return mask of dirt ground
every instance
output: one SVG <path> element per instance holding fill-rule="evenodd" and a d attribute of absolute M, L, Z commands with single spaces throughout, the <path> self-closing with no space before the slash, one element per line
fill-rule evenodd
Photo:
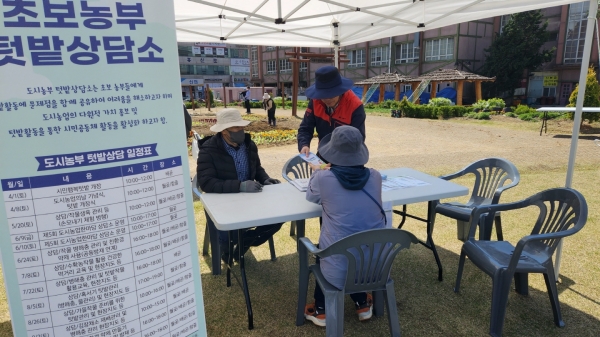
<path fill-rule="evenodd" d="M 433 120 L 372 116 L 368 115 L 366 121 L 366 143 L 370 151 L 370 158 L 368 166 L 378 169 L 385 169 L 397 167 L 410 167 L 427 173 L 436 175 L 453 172 L 476 160 L 487 157 L 501 157 L 512 161 L 521 171 L 534 170 L 566 170 L 571 142 L 572 122 L 552 120 L 548 122 L 548 132 L 540 134 L 541 122 L 527 122 L 505 116 L 492 116 L 492 120 L 484 121 L 465 119 Z M 579 138 L 576 161 L 576 166 L 600 166 L 600 149 L 592 140 L 600 138 L 600 124 L 596 123 L 592 125 L 584 124 Z M 270 175 L 279 178 L 282 166 L 290 157 L 298 153 L 296 143 L 272 147 L 260 147 L 259 152 L 262 164 Z M 279 123 L 277 128 L 297 128 L 301 120 L 299 117 L 292 117 L 290 109 L 285 110 L 277 109 L 276 118 L 289 118 Z M 208 112 L 197 109 L 193 114 L 194 119 L 209 118 Z M 262 109 L 253 109 L 253 113 L 258 118 L 263 118 L 266 126 L 266 115 Z M 311 149 L 316 150 L 318 141 L 312 140 Z M 261 128 L 261 121 L 252 123 L 250 129 L 256 125 Z M 195 171 L 195 163 L 192 163 L 191 171 Z M 298 115 L 302 116 L 305 111 L 298 111 Z M 210 114 L 214 117 L 216 108 Z"/>
<path fill-rule="evenodd" d="M 301 121 L 301 118 L 292 117 L 290 111 L 288 116 L 276 115 L 276 126 L 274 127 L 269 125 L 266 113 L 262 110 L 254 109 L 250 118 L 253 119 L 249 125 L 244 129 L 248 132 L 259 132 L 273 130 L 293 130 L 297 129 Z M 201 111 L 190 111 L 194 125 L 192 129 L 201 135 L 211 135 L 215 132 L 210 131 L 210 127 L 214 125 L 216 116 L 215 111 L 219 110 L 214 109 L 210 112 L 205 109 L 195 109 Z M 239 110 L 244 116 L 246 111 Z"/>

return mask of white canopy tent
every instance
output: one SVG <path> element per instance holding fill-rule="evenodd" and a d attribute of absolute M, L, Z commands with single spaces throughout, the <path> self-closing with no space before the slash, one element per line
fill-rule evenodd
<path fill-rule="evenodd" d="M 335 48 L 336 63 L 339 47 L 392 36 L 408 34 L 475 20 L 532 10 L 581 2 L 575 0 L 353 0 L 174 0 L 177 38 L 181 42 L 207 42 L 255 45 Z M 585 89 L 585 84 L 595 26 L 595 19 L 598 7 L 596 0 L 591 0 L 590 4 L 579 85 L 574 125 L 565 186 L 571 188 Z M 556 273 L 558 278 L 561 251 L 560 246 L 556 258 Z"/>

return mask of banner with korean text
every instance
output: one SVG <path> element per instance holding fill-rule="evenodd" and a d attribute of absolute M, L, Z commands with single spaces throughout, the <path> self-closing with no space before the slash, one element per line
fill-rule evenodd
<path fill-rule="evenodd" d="M 18 1 L 7 0 L 0 3 L 0 175 L 2 193 L 0 197 L 0 244 L 2 264 L 14 335 L 31 337 L 152 336 L 206 336 L 206 331 L 182 102 L 175 28 L 173 2 L 157 0 L 85 1 L 61 0 L 40 0 Z"/>

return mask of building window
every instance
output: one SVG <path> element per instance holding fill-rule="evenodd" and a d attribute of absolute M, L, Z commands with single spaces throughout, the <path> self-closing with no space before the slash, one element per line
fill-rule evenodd
<path fill-rule="evenodd" d="M 454 53 L 454 37 L 450 38 L 445 38 L 433 40 L 426 41 L 425 52 L 425 61 L 432 61 L 454 59 L 453 51 Z"/>
<path fill-rule="evenodd" d="M 180 74 L 183 75 L 193 75 L 194 73 L 194 66 L 192 65 L 180 65 Z"/>
<path fill-rule="evenodd" d="M 196 74 L 203 75 L 209 74 L 208 73 L 208 66 L 196 66 Z"/>
<path fill-rule="evenodd" d="M 265 51 L 272 51 L 276 50 L 276 46 L 266 46 L 265 49 Z"/>
<path fill-rule="evenodd" d="M 309 48 L 307 47 L 301 47 L 300 50 L 301 53 L 307 53 L 309 52 Z"/>
<path fill-rule="evenodd" d="M 555 97 L 556 95 L 556 87 L 544 87 L 542 96 L 545 97 Z"/>
<path fill-rule="evenodd" d="M 291 64 L 288 59 L 280 59 L 279 62 L 279 67 L 280 73 L 287 72 L 291 72 L 292 69 Z"/>
<path fill-rule="evenodd" d="M 348 67 L 364 67 L 365 65 L 365 50 L 363 49 L 359 49 L 357 50 L 351 50 L 346 52 L 348 58 L 350 62 L 348 63 Z"/>
<path fill-rule="evenodd" d="M 377 47 L 371 48 L 371 57 L 370 62 L 371 66 L 380 66 L 387 65 L 388 63 L 388 47 L 386 46 L 380 46 L 382 47 Z"/>
<path fill-rule="evenodd" d="M 247 59 L 248 57 L 248 50 L 246 49 L 229 49 L 229 53 L 231 58 L 243 58 Z"/>
<path fill-rule="evenodd" d="M 570 64 L 581 63 L 582 61 L 584 43 L 587 25 L 587 20 L 586 18 L 588 14 L 589 3 L 588 1 L 569 5 L 569 14 L 566 35 L 564 57 L 564 64 Z"/>
<path fill-rule="evenodd" d="M 412 90 L 412 86 L 409 84 L 405 85 L 403 85 L 403 92 L 411 92 Z"/>
<path fill-rule="evenodd" d="M 504 28 L 506 24 L 507 24 L 511 17 L 510 13 L 509 15 L 505 15 L 501 16 L 500 23 L 499 35 L 500 34 L 502 34 Z"/>
<path fill-rule="evenodd" d="M 192 52 L 192 46 L 178 45 L 178 55 L 181 56 L 194 56 Z"/>
<path fill-rule="evenodd" d="M 251 47 L 251 75 L 254 79 L 259 77 L 258 60 L 258 49 L 256 46 L 252 46 L 254 47 Z"/>
<path fill-rule="evenodd" d="M 267 74 L 276 74 L 277 69 L 276 68 L 276 60 L 268 60 L 266 64 L 267 64 Z"/>
<path fill-rule="evenodd" d="M 308 68 L 308 63 L 306 62 L 301 62 L 300 65 L 299 70 L 302 72 L 306 72 Z"/>
<path fill-rule="evenodd" d="M 395 64 L 407 63 L 411 63 L 418 62 L 419 58 L 419 48 L 415 48 L 413 42 L 409 43 L 405 43 L 396 45 L 396 55 Z"/>

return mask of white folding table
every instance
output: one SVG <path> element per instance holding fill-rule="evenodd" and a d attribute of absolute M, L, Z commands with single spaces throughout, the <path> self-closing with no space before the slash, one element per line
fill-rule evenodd
<path fill-rule="evenodd" d="M 201 193 L 201 200 L 206 211 L 213 221 L 217 229 L 224 231 L 238 230 L 238 240 L 243 239 L 243 229 L 264 225 L 292 221 L 296 221 L 298 229 L 298 237 L 304 236 L 305 219 L 322 216 L 322 206 L 306 201 L 305 192 L 301 192 L 288 182 L 280 184 L 264 186 L 261 193 L 230 193 L 226 194 L 206 193 Z M 394 212 L 407 216 L 427 222 L 427 239 L 422 244 L 433 251 L 438 267 L 440 281 L 442 276 L 442 267 L 431 236 L 433 228 L 430 219 L 432 201 L 440 199 L 461 196 L 468 194 L 468 188 L 409 168 L 398 168 L 380 171 L 389 178 L 401 176 L 408 176 L 428 183 L 427 185 L 400 189 L 383 192 L 382 197 L 384 202 L 390 201 L 394 206 L 411 204 L 425 201 L 429 203 L 427 219 L 423 219 L 406 214 L 406 209 Z M 249 330 L 253 328 L 253 317 L 251 303 L 246 279 L 244 258 L 242 254 L 239 258 L 241 280 L 241 286 L 244 292 L 248 313 Z M 227 286 L 231 286 L 231 266 L 227 268 Z"/>

